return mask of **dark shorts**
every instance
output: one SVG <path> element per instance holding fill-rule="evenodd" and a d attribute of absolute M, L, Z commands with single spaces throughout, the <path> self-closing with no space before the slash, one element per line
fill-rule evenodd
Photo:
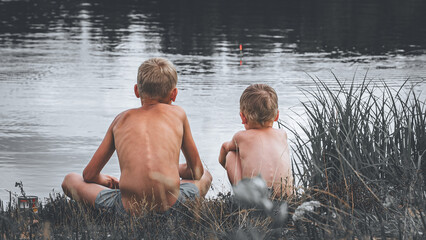
<path fill-rule="evenodd" d="M 194 200 L 198 197 L 200 197 L 199 189 L 197 188 L 195 184 L 191 183 L 181 183 L 180 186 L 180 192 L 179 196 L 177 200 L 171 208 L 174 209 L 178 208 L 182 205 L 188 200 Z"/>
<path fill-rule="evenodd" d="M 126 212 L 123 206 L 121 197 L 121 193 L 119 189 L 105 189 L 100 192 L 97 196 L 95 202 L 95 209 L 101 209 L 110 210 L 122 214 L 126 213 Z M 180 183 L 180 193 L 178 198 L 174 205 L 171 208 L 175 209 L 180 207 L 182 204 L 188 200 L 193 200 L 200 196 L 199 191 L 195 184 L 191 183 Z"/>
<path fill-rule="evenodd" d="M 100 192 L 97 196 L 95 202 L 95 208 L 98 209 L 113 211 L 117 213 L 123 214 L 127 213 L 126 212 L 123 206 L 121 197 L 121 193 L 119 189 L 105 189 Z"/>

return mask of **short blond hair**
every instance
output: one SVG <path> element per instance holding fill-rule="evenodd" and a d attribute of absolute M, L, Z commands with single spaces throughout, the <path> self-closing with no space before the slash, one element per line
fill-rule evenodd
<path fill-rule="evenodd" d="M 177 82 L 177 74 L 176 70 L 174 66 L 171 62 L 166 59 L 162 58 L 152 58 L 147 60 L 141 64 L 138 70 L 137 83 L 139 94 L 141 98 L 147 97 L 155 99 L 163 98 L 167 96 L 176 86 Z"/>
<path fill-rule="evenodd" d="M 265 84 L 253 84 L 246 88 L 242 94 L 240 98 L 240 110 L 244 115 L 248 121 L 255 121 L 263 126 L 267 121 L 275 120 L 278 112 L 278 98 L 275 90 L 271 87 Z"/>

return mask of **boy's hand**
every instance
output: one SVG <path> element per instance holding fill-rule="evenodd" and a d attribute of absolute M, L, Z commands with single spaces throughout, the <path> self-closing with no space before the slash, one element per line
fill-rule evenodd
<path fill-rule="evenodd" d="M 232 148 L 231 150 L 232 141 L 228 142 L 224 142 L 222 145 L 220 152 L 219 158 L 219 162 L 225 169 L 226 161 L 226 156 L 228 152 L 233 150 Z"/>
<path fill-rule="evenodd" d="M 179 174 L 179 175 L 182 179 L 191 180 L 198 180 L 201 178 L 196 178 L 196 177 L 192 169 L 190 168 L 189 167 L 187 163 L 181 163 L 183 164 L 179 164 L 179 170 L 178 168 Z M 204 168 L 203 171 L 201 174 L 202 176 L 204 173 Z"/>
<path fill-rule="evenodd" d="M 236 134 L 231 141 L 225 142 L 222 145 L 219 156 L 219 162 L 225 169 L 226 163 L 226 157 L 229 151 L 235 151 L 237 150 L 236 143 L 236 138 L 237 134 Z"/>
<path fill-rule="evenodd" d="M 119 180 L 115 177 L 103 174 L 99 177 L 101 177 L 101 182 L 100 184 L 106 187 L 113 189 L 119 189 Z"/>

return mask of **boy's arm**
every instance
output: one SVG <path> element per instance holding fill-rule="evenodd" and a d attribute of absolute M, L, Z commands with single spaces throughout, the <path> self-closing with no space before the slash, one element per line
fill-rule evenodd
<path fill-rule="evenodd" d="M 226 156 L 229 151 L 236 151 L 237 149 L 236 141 L 236 137 L 235 134 L 231 141 L 225 142 L 222 145 L 220 152 L 219 158 L 219 162 L 225 169 L 226 161 Z"/>
<path fill-rule="evenodd" d="M 85 182 L 91 183 L 95 183 L 111 188 L 119 188 L 119 182 L 117 178 L 107 175 L 100 173 L 103 168 L 113 154 L 115 150 L 115 145 L 112 130 L 117 118 L 116 118 L 110 126 L 102 142 L 88 164 L 85 168 L 83 172 L 83 178 Z"/>
<path fill-rule="evenodd" d="M 181 148 L 186 160 L 187 165 L 183 164 L 179 165 L 179 174 L 182 179 L 200 180 L 204 172 L 204 169 L 202 164 L 200 158 L 197 148 L 193 139 L 188 120 L 185 113 L 183 124 L 183 135 L 182 144 Z"/>

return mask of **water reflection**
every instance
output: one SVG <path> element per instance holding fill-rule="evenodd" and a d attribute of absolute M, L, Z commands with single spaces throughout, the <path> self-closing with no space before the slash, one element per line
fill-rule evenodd
<path fill-rule="evenodd" d="M 328 0 L 319 2 L 310 0 L 298 1 L 289 1 L 273 0 L 266 4 L 260 1 L 174 1 L 170 0 L 156 1 L 128 1 L 124 3 L 116 1 L 58 1 L 37 0 L 33 1 L 1 1 L 0 18 L 3 42 L 8 41 L 16 42 L 23 41 L 22 37 L 32 33 L 57 32 L 68 34 L 71 38 L 79 35 L 82 29 L 80 19 L 85 19 L 90 23 L 91 40 L 110 50 L 125 42 L 129 35 L 136 33 L 142 34 L 155 32 L 160 38 L 158 43 L 163 53 L 173 54 L 202 55 L 208 56 L 221 51 L 217 46 L 224 42 L 234 44 L 243 43 L 250 54 L 259 55 L 276 51 L 285 52 L 327 52 L 336 51 L 335 57 L 341 54 L 379 54 L 403 50 L 410 53 L 423 52 L 426 38 L 425 16 L 426 4 L 423 0 L 391 1 L 384 2 L 376 1 L 344 1 Z"/>
<path fill-rule="evenodd" d="M 425 76 L 426 50 L 425 4 L 421 0 L 377 2 L 367 1 L 270 1 L 266 4 L 260 1 L 170 1 L 58 1 L 36 0 L 28 1 L 0 1 L 0 200 L 8 196 L 1 189 L 14 189 L 14 182 L 21 180 L 31 194 L 46 196 L 54 188 L 59 191 L 62 178 L 69 171 L 81 171 L 96 149 L 110 123 L 118 112 L 140 105 L 131 88 L 136 80 L 136 69 L 142 61 L 153 56 L 167 57 L 176 64 L 179 74 L 179 94 L 176 102 L 187 111 L 193 134 L 203 161 L 215 177 L 214 183 L 215 191 L 230 190 L 225 173 L 217 161 L 219 145 L 232 137 L 233 133 L 243 128 L 238 115 L 239 96 L 247 85 L 258 82 L 268 83 L 275 88 L 279 96 L 281 118 L 291 126 L 297 121 L 293 119 L 302 114 L 299 102 L 305 98 L 300 89 L 313 89 L 313 83 L 309 75 L 320 78 L 332 87 L 335 83 L 331 70 L 342 79 L 361 81 L 368 70 L 371 81 L 384 81 L 391 86 L 398 86 L 409 77 L 408 86 L 417 84 L 416 91 L 426 91 Z M 118 159 L 114 156 L 104 171 L 119 177 Z M 242 58 L 239 48 L 240 43 L 244 46 Z"/>

